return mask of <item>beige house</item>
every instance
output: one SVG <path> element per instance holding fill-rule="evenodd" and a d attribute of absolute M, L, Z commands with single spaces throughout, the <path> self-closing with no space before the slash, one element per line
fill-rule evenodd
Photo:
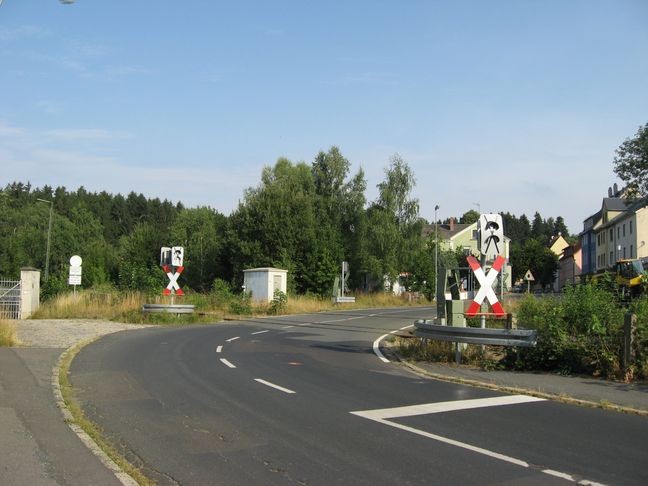
<path fill-rule="evenodd" d="M 435 238 L 435 230 L 438 230 L 439 248 L 443 250 L 449 250 L 454 251 L 460 248 L 465 255 L 472 255 L 478 258 L 480 257 L 477 235 L 477 222 L 470 224 L 458 224 L 452 217 L 448 224 L 439 224 L 437 229 L 435 225 L 425 225 L 423 232 L 424 236 L 433 239 Z M 510 289 L 512 271 L 509 260 L 510 256 L 510 238 L 504 236 L 504 243 L 502 251 L 502 256 L 507 260 L 503 271 L 505 278 L 504 284 L 506 289 Z"/>
<path fill-rule="evenodd" d="M 594 227 L 596 242 L 596 268 L 600 270 L 613 267 L 618 260 L 627 259 L 648 258 L 648 197 L 634 202 L 619 198 L 606 198 L 603 203 L 602 216 Z"/>

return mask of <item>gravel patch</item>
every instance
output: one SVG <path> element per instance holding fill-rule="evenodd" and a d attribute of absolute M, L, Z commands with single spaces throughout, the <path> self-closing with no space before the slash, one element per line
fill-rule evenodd
<path fill-rule="evenodd" d="M 124 330 L 142 329 L 156 326 L 128 324 L 96 319 L 42 319 L 38 320 L 25 320 L 12 322 L 16 330 L 17 336 L 20 342 L 19 346 L 28 347 L 53 348 L 67 348 L 80 341 Z"/>

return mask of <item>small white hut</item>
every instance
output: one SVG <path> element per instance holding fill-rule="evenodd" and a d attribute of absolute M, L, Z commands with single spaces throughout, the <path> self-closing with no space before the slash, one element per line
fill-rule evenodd
<path fill-rule="evenodd" d="M 252 300 L 259 301 L 269 302 L 273 300 L 275 290 L 279 290 L 284 293 L 287 293 L 287 270 L 266 267 L 264 268 L 257 268 L 244 270 L 244 284 L 246 292 L 251 292 Z"/>

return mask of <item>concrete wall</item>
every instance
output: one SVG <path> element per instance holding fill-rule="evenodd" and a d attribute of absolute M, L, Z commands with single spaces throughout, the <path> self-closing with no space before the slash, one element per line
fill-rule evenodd
<path fill-rule="evenodd" d="M 32 268 L 23 268 L 21 271 L 21 298 L 20 319 L 28 319 L 39 307 L 40 285 L 40 271 Z"/>

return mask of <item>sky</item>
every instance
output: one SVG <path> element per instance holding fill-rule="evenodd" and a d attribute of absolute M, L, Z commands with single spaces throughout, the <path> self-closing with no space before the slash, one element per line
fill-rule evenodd
<path fill-rule="evenodd" d="M 261 170 L 281 157 L 311 163 L 318 152 L 336 145 L 350 162 L 352 174 L 362 168 L 366 173 L 369 201 L 374 200 L 391 157 L 398 153 L 411 167 L 417 182 L 412 195 L 420 201 L 420 215 L 431 222 L 437 204 L 439 220 L 474 210 L 557 217 L 563 215 L 571 233 L 581 232 L 583 220 L 599 209 L 609 186 L 618 181 L 613 172 L 615 149 L 648 121 L 648 2 L 644 0 L 579 0 L 441 1 L 432 0 L 222 1 L 79 0 L 67 5 L 57 0 L 0 0 L 0 187 L 14 181 L 125 194 L 132 191 L 190 206 L 208 206 L 229 215 L 243 198 L 245 188 L 259 185 Z"/>

